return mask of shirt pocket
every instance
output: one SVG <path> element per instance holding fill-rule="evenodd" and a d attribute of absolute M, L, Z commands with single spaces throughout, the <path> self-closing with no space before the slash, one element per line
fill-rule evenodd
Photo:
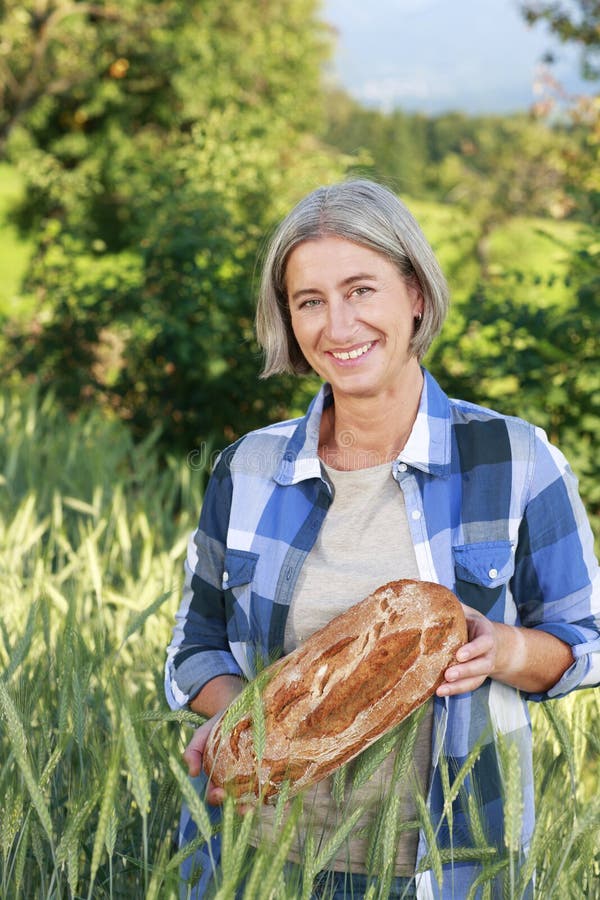
<path fill-rule="evenodd" d="M 227 624 L 227 631 L 230 642 L 244 642 L 250 640 L 250 629 L 249 625 L 252 596 L 252 584 L 259 555 L 250 551 L 228 548 L 225 552 L 222 584 Z"/>
<path fill-rule="evenodd" d="M 253 579 L 257 561 L 259 557 L 258 554 L 247 551 L 237 549 L 227 548 L 224 555 L 223 590 L 232 589 L 250 583 Z"/>
<path fill-rule="evenodd" d="M 514 571 L 515 562 L 512 542 L 507 540 L 499 541 L 479 542 L 455 546 L 453 552 L 456 586 L 456 593 L 463 602 L 486 615 L 488 615 L 499 599 L 505 595 L 506 586 Z M 503 621 L 503 605 L 498 610 L 497 619 Z M 497 618 L 492 613 L 491 618 Z"/>

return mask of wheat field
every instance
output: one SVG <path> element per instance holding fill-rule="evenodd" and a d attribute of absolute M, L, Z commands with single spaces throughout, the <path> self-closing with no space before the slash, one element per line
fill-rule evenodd
<path fill-rule="evenodd" d="M 178 867 L 184 853 L 176 848 L 177 817 L 183 796 L 189 798 L 201 835 L 212 829 L 203 807 L 191 793 L 180 755 L 197 717 L 167 711 L 162 688 L 164 653 L 177 605 L 186 540 L 196 521 L 206 473 L 174 457 L 159 462 L 152 435 L 143 445 L 134 445 L 123 427 L 93 412 L 68 420 L 51 397 L 40 402 L 33 389 L 0 396 L 0 898 L 175 898 L 178 894 Z M 533 707 L 538 821 L 527 867 L 517 868 L 510 840 L 520 822 L 520 801 L 508 758 L 505 807 L 507 846 L 503 856 L 487 846 L 473 809 L 473 854 L 483 862 L 479 897 L 491 896 L 490 877 L 503 872 L 506 897 L 519 897 L 534 868 L 538 898 L 600 898 L 600 704 L 598 691 L 584 691 L 557 702 Z M 230 803 L 225 806 L 222 831 L 224 865 L 215 881 L 219 900 L 232 900 L 243 879 L 245 898 L 310 898 L 312 881 L 356 822 L 347 816 L 328 845 L 317 847 L 312 834 L 305 840 L 303 860 L 295 878 L 284 868 L 300 814 L 301 800 L 296 800 L 282 819 L 278 846 L 264 845 L 251 854 L 248 843 L 252 816 L 239 817 Z M 368 839 L 371 864 L 380 876 L 371 897 L 387 897 L 399 812 L 391 790 Z M 409 720 L 388 741 L 371 749 L 359 768 L 363 779 L 395 740 L 399 770 L 407 764 L 415 722 Z M 418 808 L 422 827 L 431 831 L 430 865 L 439 873 L 445 851 L 438 849 L 423 803 Z M 448 803 L 467 774 L 466 770 L 448 791 Z M 336 791 L 343 792 L 346 771 L 336 776 Z"/>

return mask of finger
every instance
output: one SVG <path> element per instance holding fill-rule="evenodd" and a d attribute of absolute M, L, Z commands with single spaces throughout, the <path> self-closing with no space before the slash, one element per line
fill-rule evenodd
<path fill-rule="evenodd" d="M 449 682 L 455 682 L 465 678 L 487 676 L 491 674 L 493 667 L 493 657 L 490 653 L 483 656 L 478 656 L 468 662 L 450 666 L 444 673 L 445 680 Z"/>
<path fill-rule="evenodd" d="M 184 761 L 188 768 L 188 774 L 192 777 L 199 775 L 202 768 L 202 760 L 203 756 L 201 751 L 197 749 L 190 743 L 186 748 L 182 755 Z"/>
<path fill-rule="evenodd" d="M 214 785 L 209 781 L 207 786 L 206 795 L 206 801 L 211 805 L 219 806 L 223 804 L 226 795 L 224 790 Z"/>
<path fill-rule="evenodd" d="M 255 811 L 256 807 L 251 804 L 239 804 L 235 807 L 239 815 L 244 816 L 248 814 L 252 814 Z"/>
<path fill-rule="evenodd" d="M 455 676 L 442 682 L 435 692 L 439 697 L 446 697 L 457 694 L 464 694 L 470 691 L 475 691 L 491 676 L 487 667 L 482 671 L 471 671 L 468 675 L 464 672 L 458 677 Z"/>
<path fill-rule="evenodd" d="M 493 638 L 488 634 L 476 636 L 473 640 L 459 648 L 456 653 L 456 658 L 461 662 L 490 654 L 494 647 L 494 643 Z"/>
<path fill-rule="evenodd" d="M 436 693 L 438 697 L 453 696 L 474 691 L 482 685 L 488 676 L 486 675 L 480 675 L 469 678 L 461 679 L 455 682 L 444 682 L 437 688 Z"/>

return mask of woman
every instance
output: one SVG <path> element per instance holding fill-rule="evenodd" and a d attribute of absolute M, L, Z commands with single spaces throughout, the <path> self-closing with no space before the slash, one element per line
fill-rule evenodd
<path fill-rule="evenodd" d="M 208 486 L 200 520 L 188 553 L 185 591 L 167 660 L 166 693 L 173 708 L 185 706 L 212 718 L 195 733 L 184 755 L 192 776 L 199 775 L 204 744 L 214 721 L 266 659 L 290 650 L 320 626 L 384 582 L 405 577 L 436 581 L 455 591 L 465 606 L 470 640 L 458 652 L 422 722 L 415 751 L 415 770 L 424 787 L 439 846 L 472 846 L 466 799 L 457 800 L 451 819 L 444 816 L 440 753 L 456 772 L 477 743 L 482 747 L 467 787 L 476 794 L 489 842 L 503 847 L 499 735 L 519 748 L 524 807 L 521 846 L 526 849 L 534 825 L 530 726 L 525 699 L 542 700 L 597 682 L 600 665 L 598 574 L 590 530 L 571 473 L 562 455 L 530 424 L 448 397 L 419 363 L 443 323 L 447 308 L 447 287 L 437 262 L 414 217 L 388 189 L 364 180 L 319 188 L 299 203 L 278 228 L 266 259 L 257 314 L 257 334 L 266 354 L 265 376 L 285 371 L 317 373 L 325 383 L 304 416 L 247 435 L 222 453 Z M 428 850 L 424 833 L 401 842 L 396 860 L 397 896 L 417 885 L 417 896 L 466 896 L 479 870 L 475 863 L 448 864 L 441 888 L 430 870 L 414 879 L 415 868 Z M 350 897 L 362 896 L 365 869 L 359 844 L 350 842 L 345 859 L 334 861 Z M 223 793 L 209 783 L 205 793 L 209 805 L 222 803 Z M 316 799 L 317 815 L 325 815 L 322 797 Z"/>

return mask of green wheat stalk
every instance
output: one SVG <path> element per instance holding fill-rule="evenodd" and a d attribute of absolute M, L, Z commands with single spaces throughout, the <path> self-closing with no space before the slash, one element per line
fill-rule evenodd
<path fill-rule="evenodd" d="M 326 868 L 330 860 L 346 840 L 365 811 L 364 806 L 358 806 L 335 832 L 331 836 L 317 855 L 315 862 L 315 867 L 317 872 Z"/>
<path fill-rule="evenodd" d="M 204 805 L 188 776 L 184 771 L 178 760 L 173 755 L 169 755 L 169 766 L 174 776 L 182 796 L 189 809 L 190 813 L 202 836 L 202 841 L 207 843 L 210 847 L 210 840 L 213 833 L 213 829 L 208 814 Z"/>
<path fill-rule="evenodd" d="M 255 755 L 259 768 L 262 761 L 266 745 L 267 733 L 263 702 L 259 686 L 255 680 L 252 685 L 252 735 Z"/>
<path fill-rule="evenodd" d="M 207 721 L 207 717 L 198 714 L 186 709 L 178 710 L 150 710 L 135 714 L 132 718 L 132 722 L 150 722 L 188 724 L 198 727 Z"/>
<path fill-rule="evenodd" d="M 0 677 L 6 682 L 10 681 L 13 675 L 25 659 L 30 651 L 38 618 L 39 608 L 39 603 L 34 603 L 30 607 L 27 617 L 25 628 L 22 634 L 13 647 L 7 644 L 7 653 L 9 661 L 8 665 Z"/>
<path fill-rule="evenodd" d="M 563 718 L 555 709 L 552 702 L 547 702 L 542 705 L 542 710 L 547 720 L 550 724 L 553 733 L 567 762 L 573 799 L 576 803 L 577 789 L 577 768 L 573 745 L 568 729 Z"/>
<path fill-rule="evenodd" d="M 151 795 L 148 774 L 132 722 L 127 708 L 124 704 L 121 709 L 121 721 L 125 752 L 132 783 L 132 791 L 139 810 L 142 816 L 147 816 L 150 806 Z"/>
<path fill-rule="evenodd" d="M 493 879 L 500 875 L 506 868 L 508 864 L 508 860 L 504 859 L 487 866 L 483 872 L 476 877 L 470 887 L 466 900 L 475 900 L 478 889 L 483 886 L 491 890 L 491 886 Z M 516 900 L 516 895 L 511 895 L 511 899 L 514 896 Z"/>
<path fill-rule="evenodd" d="M 257 808 L 255 807 L 245 812 L 241 818 L 241 824 L 234 833 L 235 805 L 233 798 L 227 797 L 223 808 L 222 845 L 222 863 L 226 865 L 223 872 L 223 883 L 216 895 L 215 900 L 235 895 L 235 890 L 239 884 L 243 863 L 247 855 L 252 831 L 257 815 Z"/>
<path fill-rule="evenodd" d="M 27 751 L 27 740 L 24 728 L 17 709 L 4 683 L 0 680 L 0 710 L 7 724 L 7 732 L 14 756 L 22 775 L 32 803 L 52 848 L 53 848 L 53 830 L 51 817 L 44 797 L 32 768 Z"/>
<path fill-rule="evenodd" d="M 143 860 L 144 866 L 144 880 L 146 891 L 148 886 L 148 846 L 147 821 L 151 798 L 150 784 L 147 771 L 131 719 L 125 705 L 123 705 L 121 711 L 121 724 L 128 767 L 132 783 L 132 791 L 142 819 Z"/>
<path fill-rule="evenodd" d="M 113 746 L 103 791 L 97 827 L 93 846 L 90 870 L 90 878 L 88 900 L 92 899 L 95 879 L 100 864 L 100 860 L 105 846 L 106 835 L 110 818 L 114 809 L 115 797 L 118 785 L 122 751 L 122 737 L 121 732 Z"/>
<path fill-rule="evenodd" d="M 161 609 L 165 602 L 172 595 L 172 591 L 162 592 L 151 604 L 130 618 L 118 649 L 118 654 L 131 636 L 140 630 L 149 618 Z"/>
<path fill-rule="evenodd" d="M 436 841 L 435 833 L 424 798 L 418 792 L 415 797 L 420 822 L 426 839 L 428 850 L 426 858 L 421 864 L 425 867 L 431 867 L 438 884 L 441 888 L 443 876 L 442 856 Z"/>
<path fill-rule="evenodd" d="M 69 817 L 65 826 L 59 843 L 56 852 L 56 862 L 60 866 L 65 863 L 73 845 L 78 845 L 79 837 L 83 828 L 96 805 L 100 794 L 100 787 L 96 786 L 92 795 Z"/>
<path fill-rule="evenodd" d="M 268 865 L 268 871 L 264 873 L 264 877 L 260 884 L 254 868 L 244 895 L 244 900 L 253 900 L 255 893 L 260 900 L 266 900 L 272 896 L 289 855 L 291 847 L 296 835 L 296 827 L 298 819 L 297 807 L 293 807 L 290 815 L 281 832 L 276 851 Z"/>
<path fill-rule="evenodd" d="M 401 810 L 401 798 L 397 792 L 392 792 L 388 799 L 387 806 L 383 822 L 382 859 L 382 870 L 380 896 L 388 897 L 394 872 L 394 867 L 397 849 L 397 843 L 398 829 Z"/>
<path fill-rule="evenodd" d="M 302 877 L 302 891 L 300 900 L 310 900 L 315 876 L 318 871 L 315 861 L 316 855 L 316 844 L 313 828 L 308 828 L 304 841 L 303 854 Z"/>
<path fill-rule="evenodd" d="M 19 897 L 23 883 L 23 877 L 25 869 L 25 864 L 29 847 L 30 831 L 30 821 L 28 818 L 25 822 L 20 835 L 19 844 L 16 857 L 14 877 L 15 891 L 16 896 Z"/>
<path fill-rule="evenodd" d="M 345 795 L 349 769 L 348 764 L 342 764 L 335 772 L 332 778 L 332 797 L 337 808 L 341 809 L 345 801 Z"/>

